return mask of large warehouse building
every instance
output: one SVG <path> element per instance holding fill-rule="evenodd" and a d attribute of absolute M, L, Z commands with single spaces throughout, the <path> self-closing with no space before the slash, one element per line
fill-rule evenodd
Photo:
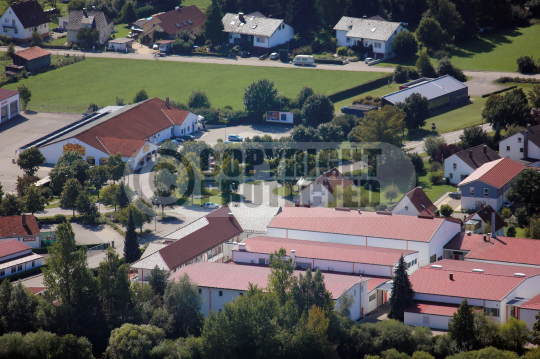
<path fill-rule="evenodd" d="M 185 135 L 198 130 L 198 116 L 188 111 L 184 111 L 169 104 L 168 98 L 164 101 L 157 98 L 153 98 L 142 102 L 127 106 L 106 108 L 90 116 L 84 118 L 64 128 L 23 147 L 20 151 L 33 146 L 38 146 L 46 159 L 46 164 L 55 164 L 60 156 L 67 151 L 78 151 L 88 163 L 92 165 L 104 164 L 109 156 L 118 153 L 122 154 L 123 160 L 130 164 L 131 169 L 135 170 L 145 165 L 157 151 L 157 144 L 173 137 Z"/>

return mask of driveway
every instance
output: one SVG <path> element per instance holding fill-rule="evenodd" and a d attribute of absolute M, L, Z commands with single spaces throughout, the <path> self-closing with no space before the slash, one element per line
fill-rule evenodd
<path fill-rule="evenodd" d="M 208 129 L 194 134 L 198 140 L 204 141 L 210 144 L 216 144 L 218 139 L 222 139 L 227 140 L 227 136 L 234 134 L 238 135 L 244 138 L 258 136 L 269 135 L 273 138 L 278 138 L 288 136 L 293 128 L 294 126 L 273 124 L 256 124 L 254 125 L 239 125 Z"/>

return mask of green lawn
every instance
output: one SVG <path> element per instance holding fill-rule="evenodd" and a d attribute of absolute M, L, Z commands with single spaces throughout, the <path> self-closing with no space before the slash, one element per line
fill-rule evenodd
<path fill-rule="evenodd" d="M 181 198 L 178 203 L 180 205 L 191 206 L 200 206 L 206 202 L 210 202 L 215 203 L 219 205 L 225 205 L 232 201 L 235 202 L 240 201 L 240 195 L 235 193 L 229 194 L 230 195 L 223 194 L 219 194 L 219 191 L 216 189 L 207 190 L 207 193 L 204 198 L 190 198 L 192 197 Z"/>
<path fill-rule="evenodd" d="M 182 6 L 196 5 L 198 8 L 204 12 L 209 5 L 211 4 L 211 0 L 188 0 L 182 2 Z"/>
<path fill-rule="evenodd" d="M 126 38 L 126 37 L 131 31 L 131 27 L 127 24 L 115 24 L 114 27 L 115 31 L 118 31 L 112 34 L 115 36 L 113 37 L 118 38 Z"/>
<path fill-rule="evenodd" d="M 364 97 L 368 95 L 375 97 L 379 97 L 395 92 L 399 90 L 399 84 L 393 82 L 390 86 L 386 85 L 380 87 L 363 93 L 346 99 L 338 102 L 334 103 L 335 109 L 336 111 L 340 111 L 343 106 L 348 106 L 352 105 L 353 100 Z"/>
<path fill-rule="evenodd" d="M 5 87 L 14 90 L 22 83 L 28 86 L 33 95 L 27 109 L 34 110 L 59 107 L 68 112 L 78 112 L 92 102 L 101 107 L 115 104 L 116 96 L 125 98 L 129 103 L 140 89 L 145 89 L 150 97 L 158 97 L 164 99 L 169 96 L 171 100 L 186 102 L 193 90 L 200 89 L 206 92 L 213 106 L 218 107 L 230 105 L 235 109 L 243 109 L 242 99 L 245 87 L 260 79 L 268 79 L 274 82 L 276 88 L 288 97 L 295 97 L 303 86 L 310 86 L 317 92 L 328 94 L 380 77 L 381 73 L 320 70 L 308 70 L 296 68 L 272 68 L 249 66 L 221 65 L 147 60 L 88 58 L 81 62 L 31 77 L 16 84 L 11 84 Z"/>
<path fill-rule="evenodd" d="M 430 163 L 425 161 L 424 166 L 424 173 L 420 174 L 418 184 L 426 194 L 431 201 L 434 202 L 447 192 L 455 192 L 456 188 L 455 186 L 443 184 L 444 185 L 434 185 L 429 181 L 429 177 Z"/>
<path fill-rule="evenodd" d="M 517 66 L 516 62 L 517 58 L 523 54 L 531 56 L 535 59 L 540 58 L 540 46 L 538 46 L 540 35 L 540 24 L 536 24 L 528 27 L 504 30 L 479 38 L 458 44 L 450 51 L 452 63 L 463 70 L 477 70 L 500 71 L 517 72 Z M 416 58 L 405 60 L 396 57 L 386 62 L 377 64 L 379 66 L 393 66 L 398 64 L 407 65 L 414 65 Z M 432 62 L 436 64 L 436 59 L 432 58 Z"/>

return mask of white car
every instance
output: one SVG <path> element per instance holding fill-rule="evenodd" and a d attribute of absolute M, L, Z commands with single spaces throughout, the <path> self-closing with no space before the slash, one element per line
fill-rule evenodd
<path fill-rule="evenodd" d="M 154 44 L 153 47 L 154 50 L 159 50 L 159 45 L 158 44 Z"/>
<path fill-rule="evenodd" d="M 369 58 L 366 58 L 364 62 L 367 64 L 372 61 L 376 61 L 372 58 L 368 57 Z"/>
<path fill-rule="evenodd" d="M 274 52 L 274 53 L 271 54 L 270 57 L 271 60 L 275 60 L 279 59 L 279 54 Z"/>
<path fill-rule="evenodd" d="M 207 202 L 205 203 L 201 206 L 208 209 L 212 209 L 219 208 L 219 205 L 216 204 L 211 202 Z"/>

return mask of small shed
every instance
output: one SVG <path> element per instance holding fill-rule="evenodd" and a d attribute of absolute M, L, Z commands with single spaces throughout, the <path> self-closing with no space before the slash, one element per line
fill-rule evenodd
<path fill-rule="evenodd" d="M 161 40 L 156 42 L 159 46 L 159 51 L 162 52 L 168 52 L 171 50 L 173 42 L 175 41 L 171 40 Z"/>
<path fill-rule="evenodd" d="M 132 48 L 133 39 L 125 38 L 117 38 L 115 39 L 109 40 L 109 48 L 114 48 L 116 52 L 117 51 L 125 52 L 129 51 L 130 50 L 127 50 Z"/>
<path fill-rule="evenodd" d="M 27 71 L 36 71 L 43 68 L 47 67 L 51 65 L 51 53 L 37 46 L 35 46 L 30 48 L 16 52 L 13 56 L 13 64 L 17 66 L 24 66 Z"/>

